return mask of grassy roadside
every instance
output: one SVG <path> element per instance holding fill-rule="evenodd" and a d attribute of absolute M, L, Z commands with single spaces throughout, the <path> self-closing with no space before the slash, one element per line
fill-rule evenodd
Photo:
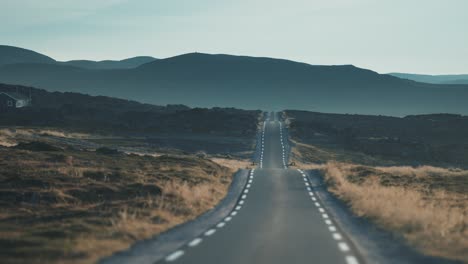
<path fill-rule="evenodd" d="M 350 152 L 345 154 L 305 144 L 297 143 L 293 150 L 293 156 L 298 166 L 308 169 L 318 169 L 322 171 L 329 191 L 349 204 L 353 212 L 359 216 L 369 218 L 378 225 L 388 230 L 401 235 L 411 244 L 426 254 L 458 260 L 468 263 L 468 171 L 454 168 L 444 168 L 429 166 L 412 167 L 408 166 L 386 165 L 382 166 L 374 165 L 362 165 L 362 163 L 371 164 L 378 164 L 380 160 L 361 154 L 352 155 Z"/>
<path fill-rule="evenodd" d="M 214 161 L 192 155 L 165 155 L 157 156 L 126 154 L 105 149 L 92 151 L 46 145 L 23 145 L 15 147 L 0 147 L 0 205 L 2 209 L 0 215 L 0 256 L 3 263 L 92 263 L 101 257 L 126 248 L 137 240 L 150 237 L 178 224 L 194 218 L 217 204 L 226 194 L 233 172 L 239 168 L 247 166 L 247 162 L 219 158 Z"/>

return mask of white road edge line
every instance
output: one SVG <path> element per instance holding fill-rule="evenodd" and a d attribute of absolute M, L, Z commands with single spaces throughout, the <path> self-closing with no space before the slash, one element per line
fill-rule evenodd
<path fill-rule="evenodd" d="M 184 254 L 184 251 L 180 250 L 178 250 L 169 255 L 165 258 L 166 262 L 170 262 L 174 261 L 180 257 Z"/>
<path fill-rule="evenodd" d="M 342 238 L 341 234 L 337 233 L 332 233 L 334 239 L 337 240 L 341 240 Z"/>
<path fill-rule="evenodd" d="M 348 252 L 350 249 L 348 245 L 346 244 L 348 243 L 343 242 L 339 242 L 338 245 L 339 249 L 344 252 Z"/>
<path fill-rule="evenodd" d="M 198 245 L 202 242 L 202 239 L 200 238 L 195 238 L 195 239 L 191 241 L 188 245 L 190 247 L 194 247 Z"/>
<path fill-rule="evenodd" d="M 358 259 L 357 261 L 356 257 L 352 256 L 346 256 L 346 260 L 347 264 L 359 264 Z"/>
<path fill-rule="evenodd" d="M 206 236 L 210 236 L 213 235 L 216 231 L 216 229 L 211 229 L 207 231 L 203 234 Z"/>
<path fill-rule="evenodd" d="M 339 241 L 343 239 L 342 235 L 341 234 L 337 232 L 337 229 L 333 224 L 331 220 L 329 220 L 329 216 L 325 213 L 324 214 L 325 211 L 320 205 L 317 201 L 315 204 L 318 208 L 321 213 L 322 211 L 322 218 L 323 216 L 325 222 L 328 226 L 329 231 L 332 232 L 332 235 L 334 239 Z M 316 199 L 313 195 L 312 189 L 310 188 L 305 174 L 302 170 L 298 169 L 297 169 L 302 175 L 304 178 L 305 183 L 306 181 L 307 190 L 313 201 L 316 201 Z M 348 252 L 351 250 L 347 243 L 345 242 L 338 242 L 338 248 L 343 252 Z M 345 259 L 347 264 L 359 264 L 359 262 L 355 256 L 349 255 L 345 257 Z"/>

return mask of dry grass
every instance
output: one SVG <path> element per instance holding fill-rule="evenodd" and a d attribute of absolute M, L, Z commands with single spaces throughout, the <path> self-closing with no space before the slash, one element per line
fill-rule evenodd
<path fill-rule="evenodd" d="M 19 141 L 32 140 L 38 137 L 47 136 L 51 136 L 56 137 L 63 138 L 84 139 L 92 136 L 89 134 L 73 132 L 69 132 L 61 130 L 53 129 L 26 128 L 2 128 L 0 131 L 0 146 L 8 147 L 17 145 Z"/>
<path fill-rule="evenodd" d="M 3 146 L 8 147 L 13 146 L 17 144 L 17 142 L 15 139 L 14 134 L 11 130 L 7 129 L 0 129 L 0 146 Z"/>
<path fill-rule="evenodd" d="M 360 216 L 370 218 L 383 227 L 403 235 L 409 242 L 428 254 L 460 260 L 468 263 L 468 172 L 457 169 L 448 169 L 425 166 L 416 168 L 408 167 L 370 167 L 334 162 L 329 162 L 322 168 L 330 191 L 349 203 L 354 213 Z M 452 181 L 457 183 L 458 187 L 453 187 Z M 438 186 L 430 184 L 433 180 Z M 442 177 L 444 181 L 438 181 Z"/>
<path fill-rule="evenodd" d="M 252 166 L 252 162 L 248 160 L 235 159 L 219 158 L 211 158 L 210 160 L 222 166 L 227 167 L 234 171 L 236 171 L 240 169 L 250 169 Z"/>
<path fill-rule="evenodd" d="M 55 129 L 25 128 L 21 127 L 19 128 L 6 128 L 0 129 L 0 134 L 2 134 L 11 137 L 22 136 L 45 135 L 66 138 L 86 138 L 90 136 L 90 134 L 73 132 L 69 132 L 62 130 Z"/>
<path fill-rule="evenodd" d="M 387 166 L 392 165 L 399 165 L 395 162 L 387 159 L 383 159 L 376 156 L 369 155 L 359 152 L 346 150 L 340 147 L 320 144 L 313 145 L 304 143 L 297 140 L 291 139 L 293 146 L 291 154 L 292 161 L 296 162 L 296 164 L 302 164 L 305 166 L 310 166 L 310 163 L 322 164 L 332 160 L 347 163 L 356 163 L 374 166 L 379 165 L 383 165 Z"/>
<path fill-rule="evenodd" d="M 5 263 L 93 263 L 100 258 L 127 247 L 137 240 L 150 237 L 176 225 L 196 217 L 217 204 L 225 195 L 231 181 L 232 169 L 222 166 L 209 160 L 183 155 L 158 157 L 120 154 L 116 156 L 103 155 L 91 151 L 69 150 L 46 152 L 36 152 L 0 147 L 0 205 L 2 209 L 0 213 L 0 256 Z"/>

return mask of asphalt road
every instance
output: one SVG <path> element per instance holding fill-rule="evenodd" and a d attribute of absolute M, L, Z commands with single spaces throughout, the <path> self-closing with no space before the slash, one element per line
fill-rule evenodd
<path fill-rule="evenodd" d="M 217 264 L 222 263 L 266 263 L 270 264 L 301 263 L 344 263 L 348 264 L 363 263 L 350 242 L 335 223 L 309 186 L 308 178 L 299 170 L 285 168 L 286 163 L 281 129 L 284 127 L 274 114 L 265 122 L 262 140 L 262 153 L 259 159 L 259 167 L 250 173 L 250 178 L 238 203 L 236 209 L 219 223 L 180 249 L 170 254 L 160 262 Z"/>

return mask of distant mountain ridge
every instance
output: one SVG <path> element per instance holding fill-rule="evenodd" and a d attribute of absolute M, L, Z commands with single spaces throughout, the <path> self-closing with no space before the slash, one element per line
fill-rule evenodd
<path fill-rule="evenodd" d="M 9 64 L 26 63 L 55 63 L 55 60 L 45 55 L 29 50 L 21 48 L 5 45 L 0 45 L 0 66 Z"/>
<path fill-rule="evenodd" d="M 119 60 L 105 60 L 101 61 L 83 60 L 74 60 L 62 62 L 54 60 L 54 59 L 45 55 L 26 49 L 4 45 L 0 45 L 0 66 L 15 64 L 57 64 L 88 69 L 127 69 L 134 68 L 146 63 L 152 62 L 157 59 L 150 56 L 140 56 Z"/>
<path fill-rule="evenodd" d="M 448 75 L 430 75 L 418 74 L 398 73 L 390 73 L 388 74 L 399 78 L 412 80 L 420 82 L 430 83 L 437 84 L 468 84 L 468 74 Z"/>
<path fill-rule="evenodd" d="M 414 114 L 445 113 L 468 114 L 468 85 L 441 85 L 422 83 L 402 79 L 349 65 L 327 66 L 313 65 L 281 59 L 226 55 L 221 54 L 215 55 L 199 53 L 190 53 L 165 59 L 160 59 L 129 69 L 121 69 L 93 70 L 58 64 L 27 64 L 5 65 L 0 67 L 0 82 L 33 86 L 54 91 L 69 91 L 122 98 L 159 105 L 172 104 L 182 104 L 194 107 L 230 107 L 271 110 L 294 109 L 338 113 L 377 114 L 399 116 Z"/>
<path fill-rule="evenodd" d="M 114 60 L 93 61 L 89 60 L 75 60 L 63 62 L 59 64 L 72 66 L 89 69 L 128 69 L 135 68 L 142 65 L 156 60 L 157 59 L 149 56 L 139 56 L 130 58 L 118 61 Z"/>

